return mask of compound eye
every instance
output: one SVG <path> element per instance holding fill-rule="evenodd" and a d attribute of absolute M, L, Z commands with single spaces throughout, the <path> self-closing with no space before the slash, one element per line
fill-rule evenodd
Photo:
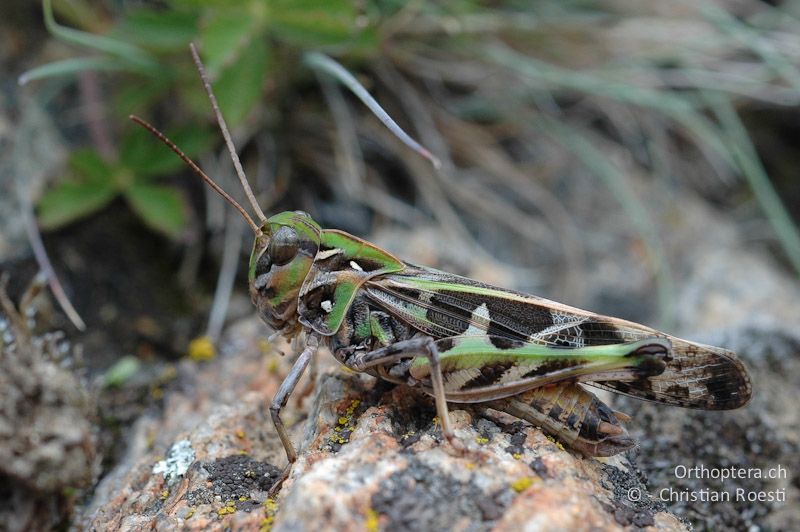
<path fill-rule="evenodd" d="M 296 231 L 292 228 L 288 226 L 282 226 L 275 232 L 270 240 L 267 251 L 269 258 L 274 265 L 280 266 L 289 262 L 296 256 L 299 245 L 298 237 Z"/>

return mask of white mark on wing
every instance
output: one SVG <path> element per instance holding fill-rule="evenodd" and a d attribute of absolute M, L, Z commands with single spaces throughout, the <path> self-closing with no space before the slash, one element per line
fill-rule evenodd
<path fill-rule="evenodd" d="M 318 252 L 316 258 L 322 260 L 326 259 L 330 257 L 341 253 L 343 251 L 339 248 L 334 248 L 327 250 Z"/>
<path fill-rule="evenodd" d="M 468 336 L 478 336 L 485 335 L 491 320 L 487 305 L 484 303 L 474 309 L 471 315 L 470 320 L 471 323 L 463 335 Z"/>
<path fill-rule="evenodd" d="M 352 268 L 363 272 L 363 271 L 362 267 L 359 264 L 354 261 L 350 261 L 350 263 L 349 263 Z"/>
<path fill-rule="evenodd" d="M 327 313 L 331 312 L 333 307 L 332 303 L 330 300 L 326 300 L 321 302 L 321 306 L 323 310 Z"/>

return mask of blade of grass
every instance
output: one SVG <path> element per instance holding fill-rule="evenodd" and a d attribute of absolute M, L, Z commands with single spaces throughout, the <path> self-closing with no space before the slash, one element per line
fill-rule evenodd
<path fill-rule="evenodd" d="M 716 126 L 712 123 L 697 110 L 702 102 L 693 102 L 688 95 L 678 96 L 662 91 L 607 80 L 597 75 L 581 72 L 570 71 L 518 53 L 506 47 L 495 45 L 486 48 L 485 54 L 488 59 L 509 69 L 517 74 L 552 87 L 571 89 L 583 93 L 611 98 L 621 102 L 658 110 L 669 116 L 683 127 L 699 141 L 701 148 L 710 149 L 729 164 L 734 165 L 729 152 L 720 139 Z"/>
<path fill-rule="evenodd" d="M 215 346 L 220 338 L 227 313 L 235 281 L 242 243 L 242 221 L 237 212 L 232 209 L 227 209 L 222 262 L 218 276 L 217 283 L 207 325 L 206 335 Z"/>
<path fill-rule="evenodd" d="M 104 52 L 123 59 L 131 64 L 150 69 L 157 69 L 157 63 L 143 50 L 128 43 L 107 37 L 93 34 L 60 25 L 55 20 L 52 7 L 52 0 L 43 0 L 43 9 L 45 25 L 50 33 L 68 42 Z"/>
<path fill-rule="evenodd" d="M 777 236 L 783 249 L 795 270 L 800 276 L 800 232 L 789 214 L 771 183 L 764 167 L 741 120 L 728 97 L 718 92 L 708 92 L 706 95 L 716 116 L 720 121 L 723 137 L 740 169 Z"/>
<path fill-rule="evenodd" d="M 768 66 L 796 89 L 800 89 L 800 73 L 793 62 L 768 42 L 763 33 L 750 28 L 727 11 L 714 3 L 708 2 L 702 2 L 699 7 L 700 13 L 758 56 Z"/>
<path fill-rule="evenodd" d="M 429 151 L 408 135 L 388 114 L 360 83 L 340 64 L 329 57 L 317 52 L 310 52 L 303 55 L 303 61 L 309 68 L 331 76 L 345 86 L 370 109 L 373 114 L 396 136 L 407 146 L 428 160 L 437 169 L 441 167 L 441 162 Z"/>
<path fill-rule="evenodd" d="M 660 321 L 666 329 L 670 328 L 674 321 L 672 296 L 674 287 L 671 269 L 666 259 L 657 230 L 642 201 L 638 198 L 624 178 L 624 172 L 612 165 L 602 151 L 593 145 L 591 141 L 572 127 L 540 114 L 535 122 L 545 133 L 567 150 L 575 154 L 589 171 L 596 175 L 611 192 L 622 207 L 643 242 L 653 270 L 657 288 Z"/>
<path fill-rule="evenodd" d="M 104 57 L 84 57 L 52 62 L 29 70 L 18 77 L 18 85 L 24 85 L 31 81 L 59 76 L 72 75 L 87 71 L 117 71 L 130 70 L 130 66 L 122 63 L 115 59 Z"/>
<path fill-rule="evenodd" d="M 38 229 L 30 200 L 22 190 L 19 181 L 17 181 L 17 191 L 20 204 L 20 209 L 24 220 L 24 224 L 28 239 L 41 272 L 45 275 L 48 284 L 56 300 L 72 324 L 80 331 L 84 331 L 86 327 L 85 323 L 68 298 L 53 268 Z"/>

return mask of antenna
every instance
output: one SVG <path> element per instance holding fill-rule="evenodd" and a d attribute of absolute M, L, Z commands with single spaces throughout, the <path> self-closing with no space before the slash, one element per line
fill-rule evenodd
<path fill-rule="evenodd" d="M 174 152 L 198 175 L 210 186 L 227 201 L 235 207 L 242 215 L 248 224 L 257 235 L 261 233 L 261 230 L 244 208 L 226 192 L 204 172 L 200 169 L 198 165 L 193 161 L 172 141 L 161 132 L 146 121 L 139 117 L 134 115 L 129 115 L 130 119 L 147 130 L 166 145 Z M 263 213 L 259 210 L 259 214 L 263 217 Z"/>
<path fill-rule="evenodd" d="M 203 64 L 200 58 L 194 43 L 190 43 L 191 52 L 205 89 L 211 103 L 213 111 L 224 138 L 238 176 L 250 203 L 259 218 L 259 222 L 263 222 L 267 219 L 260 207 L 254 195 L 244 172 L 234 145 L 210 83 Z"/>

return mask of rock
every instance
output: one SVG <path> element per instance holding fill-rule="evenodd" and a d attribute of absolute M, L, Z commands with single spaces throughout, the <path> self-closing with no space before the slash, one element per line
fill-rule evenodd
<path fill-rule="evenodd" d="M 732 412 L 708 412 L 677 409 L 630 400 L 615 403 L 616 407 L 633 413 L 630 432 L 641 441 L 637 462 L 647 476 L 649 489 L 676 514 L 686 518 L 698 528 L 740 530 L 759 528 L 771 530 L 796 530 L 800 525 L 800 490 L 797 473 L 800 469 L 800 418 L 795 399 L 800 378 L 800 336 L 795 328 L 800 319 L 800 288 L 794 280 L 773 265 L 743 248 L 732 245 L 707 253 L 684 281 L 685 288 L 681 296 L 683 329 L 696 331 L 690 337 L 732 349 L 745 361 L 753 379 L 753 399 L 746 407 Z M 726 479 L 693 477 L 683 470 L 697 467 L 718 471 L 732 467 L 761 472 L 775 471 L 777 478 L 748 478 Z M 731 499 L 709 500 L 716 492 Z"/>
<path fill-rule="evenodd" d="M 638 522 L 642 526 L 653 525 L 663 530 L 684 529 L 678 519 L 665 513 L 661 505 L 650 501 L 630 462 L 621 457 L 601 461 L 583 458 L 563 449 L 537 429 L 498 413 L 485 413 L 473 408 L 450 411 L 457 435 L 470 449 L 461 457 L 442 441 L 430 397 L 400 386 L 386 391 L 366 377 L 357 378 L 340 372 L 326 375 L 319 381 L 320 389 L 311 412 L 318 429 L 307 436 L 304 452 L 283 489 L 275 529 L 302 530 L 329 527 L 336 529 L 439 530 L 519 530 L 528 526 L 556 529 L 596 528 L 615 529 Z M 630 502 L 626 490 L 641 490 L 642 502 Z"/>
<path fill-rule="evenodd" d="M 247 530 L 380 529 L 517 530 L 521 527 L 622 529 L 629 526 L 663 530 L 684 530 L 682 523 L 649 497 L 636 469 L 624 456 L 603 460 L 585 459 L 561 447 L 537 429 L 506 415 L 477 408 L 457 409 L 451 412 L 457 435 L 470 447 L 467 453 L 459 456 L 441 437 L 432 400 L 424 394 L 344 370 L 321 352 L 320 371 L 313 393 L 298 401 L 306 381 L 302 381 L 283 413 L 301 453 L 275 501 L 267 493 L 286 460 L 265 408 L 288 368 L 288 360 L 259 348 L 264 330 L 255 317 L 233 325 L 221 349 L 223 354 L 207 364 L 181 363 L 176 388 L 168 392 L 162 419 L 151 418 L 138 422 L 129 455 L 100 485 L 80 521 L 86 529 L 134 529 Z M 155 467 L 180 440 L 188 440 L 196 457 L 184 476 L 171 485 Z"/>
<path fill-rule="evenodd" d="M 675 515 L 688 518 L 699 527 L 797 529 L 798 412 L 792 400 L 798 381 L 796 334 L 791 329 L 800 317 L 798 287 L 763 258 L 743 249 L 736 234 L 709 209 L 681 200 L 681 217 L 672 216 L 667 247 L 682 278 L 673 302 L 680 310 L 676 333 L 737 350 L 750 365 L 755 385 L 754 401 L 741 411 L 704 413 L 617 399 L 613 405 L 635 416 L 626 427 L 642 442 L 638 451 L 609 459 L 585 459 L 551 441 L 537 428 L 496 412 L 454 405 L 451 413 L 458 437 L 470 447 L 462 457 L 441 441 L 432 400 L 421 393 L 341 370 L 324 352 L 320 353 L 320 372 L 311 394 L 303 395 L 305 379 L 283 413 L 300 456 L 275 500 L 267 498 L 268 486 L 286 460 L 265 408 L 289 367 L 289 360 L 264 353 L 259 340 L 269 334 L 254 317 L 237 323 L 228 332 L 220 357 L 203 366 L 182 362 L 176 385 L 167 394 L 163 418 L 147 418 L 137 424 L 128 458 L 105 479 L 81 519 L 87 529 L 185 528 L 192 530 L 308 529 L 403 530 L 636 529 L 681 530 L 687 527 Z M 703 465 L 711 467 L 735 465 L 759 469 L 784 464 L 788 478 L 727 484 L 752 491 L 786 488 L 788 503 L 675 502 L 662 489 L 695 490 L 716 487 L 713 482 L 676 479 L 675 467 Z M 180 440 L 189 440 L 196 458 L 184 477 L 170 487 L 163 475 L 152 470 Z M 596 285 L 607 287 L 606 273 L 600 270 Z M 621 272 L 617 279 L 622 287 L 631 277 Z"/>
<path fill-rule="evenodd" d="M 85 387 L 72 371 L 64 366 L 69 360 L 73 349 L 60 332 L 33 334 L 30 314 L 18 312 L 5 292 L 5 281 L 0 281 L 0 406 L 0 502 L 0 520 L 5 526 L 4 530 L 41 530 L 55 528 L 70 511 L 80 490 L 90 484 L 98 472 L 95 431 L 92 423 L 94 410 Z"/>

